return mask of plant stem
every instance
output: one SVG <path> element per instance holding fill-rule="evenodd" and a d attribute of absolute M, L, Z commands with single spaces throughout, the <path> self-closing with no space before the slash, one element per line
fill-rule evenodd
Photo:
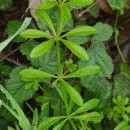
<path fill-rule="evenodd" d="M 73 121 L 71 120 L 73 119 L 69 119 L 69 121 L 72 126 L 74 130 L 78 130 L 77 129 Z"/>
<path fill-rule="evenodd" d="M 60 78 L 62 74 L 61 67 L 60 54 L 60 45 L 59 41 L 56 41 L 56 45 L 57 57 L 58 70 L 58 74 L 59 78 Z"/>
<path fill-rule="evenodd" d="M 56 45 L 57 57 L 58 71 L 58 76 L 62 77 L 61 76 L 62 74 L 61 70 L 61 66 L 60 53 L 60 44 L 59 40 L 60 34 L 60 26 L 61 20 L 60 22 L 61 18 L 61 10 L 59 6 L 58 11 L 58 15 L 57 28 L 57 38 Z"/>
<path fill-rule="evenodd" d="M 119 11 L 118 10 L 116 17 L 115 24 L 114 24 L 115 38 L 115 43 L 117 47 L 119 53 L 123 62 L 126 63 L 126 61 L 119 47 L 117 38 L 118 36 L 117 32 L 115 31 L 118 30 L 117 27 L 118 19 L 119 15 Z"/>
<path fill-rule="evenodd" d="M 58 41 L 57 39 L 56 44 L 57 57 L 58 71 L 58 77 L 60 80 L 64 80 L 62 78 L 63 73 L 62 75 L 63 71 L 62 72 L 63 67 L 61 66 L 60 51 L 60 45 L 59 40 L 61 31 L 60 33 L 61 16 L 61 9 L 62 8 L 58 7 L 58 15 L 57 30 L 57 37 Z M 66 94 L 66 92 L 63 85 L 62 86 L 62 82 L 60 82 L 61 86 L 61 90 L 63 95 L 63 101 L 65 105 L 66 112 L 67 116 L 71 115 L 69 114 L 69 110 Z"/>
<path fill-rule="evenodd" d="M 67 116 L 69 116 L 70 115 L 69 110 L 67 99 L 65 90 L 63 85 L 62 84 L 61 82 L 61 86 L 63 97 L 63 99 L 65 106 Z"/>

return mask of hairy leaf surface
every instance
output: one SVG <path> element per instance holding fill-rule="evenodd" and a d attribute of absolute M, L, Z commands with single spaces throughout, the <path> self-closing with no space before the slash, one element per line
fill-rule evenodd
<path fill-rule="evenodd" d="M 32 98 L 32 96 L 34 92 L 35 91 L 31 88 L 27 90 L 24 88 L 25 82 L 22 81 L 19 74 L 20 71 L 24 69 L 22 68 L 17 68 L 13 70 L 10 74 L 10 78 L 6 83 L 6 88 L 14 99 L 19 103 L 23 103 L 23 101 L 25 101 L 31 98 Z"/>
<path fill-rule="evenodd" d="M 110 25 L 101 23 L 100 21 L 98 24 L 97 22 L 95 26 L 93 26 L 97 29 L 97 33 L 93 36 L 92 40 L 97 44 L 99 44 L 96 42 L 102 42 L 107 40 L 110 39 L 111 35 L 112 37 L 113 29 Z"/>

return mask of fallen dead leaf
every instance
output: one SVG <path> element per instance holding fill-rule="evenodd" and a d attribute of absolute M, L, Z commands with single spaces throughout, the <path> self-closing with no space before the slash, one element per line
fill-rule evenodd
<path fill-rule="evenodd" d="M 36 23 L 38 20 L 38 18 L 35 13 L 36 10 L 39 6 L 42 1 L 43 3 L 43 0 L 29 0 L 29 4 L 28 8 L 30 11 L 31 16 L 35 19 Z"/>

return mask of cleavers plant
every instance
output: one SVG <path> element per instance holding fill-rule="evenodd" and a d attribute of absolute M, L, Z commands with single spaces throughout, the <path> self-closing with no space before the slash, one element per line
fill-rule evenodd
<path fill-rule="evenodd" d="M 45 53 L 54 46 L 56 46 L 57 62 L 58 69 L 55 75 L 44 71 L 32 68 L 28 68 L 24 69 L 20 72 L 21 79 L 26 83 L 25 88 L 27 89 L 33 87 L 36 92 L 39 88 L 43 90 L 41 83 L 45 83 L 51 79 L 53 88 L 56 89 L 62 100 L 64 104 L 65 108 L 65 116 L 44 117 L 40 122 L 38 118 L 38 113 L 37 108 L 34 112 L 34 118 L 33 122 L 31 126 L 28 120 L 18 105 L 12 98 L 6 90 L 1 86 L 0 90 L 6 94 L 7 99 L 9 99 L 14 109 L 16 109 L 17 113 L 13 110 L 8 107 L 2 100 L 1 103 L 5 107 L 18 119 L 20 127 L 24 130 L 47 130 L 50 128 L 54 130 L 61 130 L 65 123 L 69 122 L 74 130 L 79 130 L 77 129 L 86 130 L 86 129 L 90 130 L 88 122 L 91 121 L 100 122 L 102 115 L 97 112 L 87 112 L 98 105 L 99 99 L 91 99 L 90 101 L 84 102 L 82 98 L 79 93 L 80 91 L 76 90 L 71 84 L 73 84 L 70 79 L 82 77 L 98 73 L 100 71 L 100 67 L 96 66 L 86 66 L 82 68 L 76 70 L 72 70 L 64 71 L 65 65 L 65 61 L 61 61 L 61 53 L 62 49 L 61 48 L 62 44 L 70 50 L 74 54 L 79 58 L 83 60 L 90 60 L 85 49 L 79 45 L 73 42 L 65 39 L 69 36 L 84 36 L 82 35 L 88 36 L 96 33 L 98 31 L 94 27 L 88 26 L 78 26 L 71 30 L 65 33 L 64 34 L 63 29 L 67 21 L 72 19 L 71 10 L 74 6 L 86 6 L 92 3 L 94 0 L 69 0 L 71 1 L 65 0 L 46 0 L 45 2 L 41 3 L 40 7 L 37 9 L 36 13 L 39 18 L 42 22 L 48 26 L 48 32 L 40 30 L 34 29 L 27 29 L 19 34 L 26 38 L 46 38 L 46 40 L 35 47 L 31 52 L 30 57 L 35 58 Z M 57 23 L 55 27 L 52 21 L 48 14 L 47 14 L 46 10 L 51 8 L 56 8 L 57 16 Z M 76 104 L 76 108 L 74 111 L 73 108 Z M 60 124 L 54 125 L 57 121 Z M 78 122 L 78 127 L 74 122 Z M 56 87 L 59 85 L 61 87 Z M 45 104 L 41 107 L 43 108 Z"/>

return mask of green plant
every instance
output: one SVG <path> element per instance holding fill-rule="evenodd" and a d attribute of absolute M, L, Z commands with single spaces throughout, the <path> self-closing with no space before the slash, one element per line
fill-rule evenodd
<path fill-rule="evenodd" d="M 7 27 L 7 34 L 9 38 L 1 43 L 0 44 L 0 51 L 2 55 L 0 58 L 17 58 L 16 54 L 20 55 L 20 62 L 15 62 L 16 68 L 5 62 L 0 62 L 1 81 L 0 90 L 0 129 L 4 130 L 8 129 L 9 130 L 57 130 L 107 130 L 111 129 L 118 130 L 130 130 L 129 121 L 129 99 L 130 95 L 129 90 L 130 83 L 129 72 L 129 68 L 125 62 L 121 62 L 119 66 L 119 74 L 113 73 L 114 65 L 111 57 L 108 55 L 107 50 L 111 53 L 111 46 L 108 41 L 114 32 L 115 34 L 115 42 L 117 39 L 117 34 L 120 33 L 115 20 L 115 26 L 113 27 L 106 23 L 98 22 L 99 8 L 95 1 L 91 6 L 92 0 L 45 0 L 36 11 L 36 15 L 40 19 L 37 21 L 38 29 L 36 29 L 30 18 L 26 18 L 23 24 L 17 20 L 9 21 Z M 118 16 L 121 15 L 126 7 L 126 1 L 107 0 L 109 4 L 116 13 L 117 10 Z M 8 45 L 11 46 L 12 50 L 7 56 L 3 57 Z M 31 22 L 32 29 L 26 29 Z M 88 5 L 90 5 L 87 9 L 84 8 Z M 94 16 L 94 18 L 90 16 L 90 14 Z M 85 17 L 88 17 L 87 22 Z"/>
<path fill-rule="evenodd" d="M 113 108 L 108 108 L 108 116 L 111 120 L 111 118 L 118 123 L 117 124 L 117 126 L 113 129 L 115 130 L 119 130 L 126 129 L 126 130 L 130 128 L 129 123 L 129 119 L 130 107 L 128 103 L 129 102 L 129 98 L 122 98 L 120 94 L 117 98 L 113 98 L 113 102 L 114 104 Z"/>
<path fill-rule="evenodd" d="M 56 44 L 57 65 L 58 69 L 54 74 L 48 73 L 44 71 L 36 69 L 30 68 L 23 69 L 20 73 L 21 79 L 26 83 L 24 87 L 28 89 L 32 87 L 35 91 L 41 88 L 45 93 L 44 86 L 42 89 L 41 83 L 48 83 L 50 78 L 53 81 L 52 86 L 56 89 L 60 96 L 63 101 L 64 105 L 63 106 L 66 112 L 64 116 L 57 116 L 45 118 L 45 116 L 40 122 L 37 128 L 35 125 L 35 129 L 41 130 L 42 129 L 47 129 L 60 120 L 60 124 L 57 125 L 52 129 L 57 130 L 62 129 L 62 128 L 66 122 L 69 122 L 74 130 L 76 130 L 79 128 L 85 130 L 88 126 L 88 121 L 101 121 L 101 115 L 97 112 L 86 112 L 98 105 L 98 99 L 93 99 L 89 101 L 84 103 L 82 98 L 79 93 L 79 85 L 77 90 L 71 85 L 66 80 L 73 78 L 76 78 L 94 74 L 99 72 L 100 67 L 96 66 L 86 66 L 82 68 L 78 69 L 72 64 L 72 61 L 68 61 L 71 62 L 65 65 L 68 67 L 67 73 L 64 69 L 64 62 L 61 58 L 61 44 L 65 45 L 68 49 L 78 57 L 83 60 L 88 60 L 88 56 L 86 50 L 79 45 L 71 41 L 65 39 L 66 37 L 71 36 L 84 36 L 94 34 L 98 31 L 93 27 L 89 26 L 79 26 L 67 32 L 62 34 L 62 31 L 68 19 L 71 20 L 72 18 L 70 8 L 73 5 L 88 5 L 92 3 L 92 0 L 86 1 L 80 1 L 74 0 L 68 1 L 62 0 L 64 1 L 52 1 L 47 1 L 41 4 L 39 8 L 36 12 L 38 17 L 40 18 L 42 22 L 48 26 L 50 33 L 47 33 L 43 31 L 34 29 L 28 29 L 20 33 L 24 29 L 28 26 L 24 25 L 25 27 L 21 27 L 11 38 L 1 44 L 1 50 L 3 50 L 8 43 L 19 33 L 22 36 L 26 38 L 44 38 L 49 39 L 35 47 L 31 52 L 30 57 L 33 58 L 39 57 L 51 49 Z M 6 94 L 6 96 L 10 101 L 12 105 L 16 110 L 17 114 L 2 101 L 3 106 L 9 110 L 16 118 L 19 122 L 22 129 L 26 130 L 33 129 L 30 124 L 28 120 L 21 110 L 17 104 L 4 88 L 1 85 L 1 91 Z M 57 10 L 57 23 L 54 27 L 51 19 L 47 13 L 46 10 L 51 8 L 56 6 Z M 34 111 L 34 123 L 36 119 L 38 122 L 38 115 Z M 31 19 L 28 19 L 25 23 L 29 24 Z M 42 108 L 43 110 L 46 104 L 47 103 L 43 103 Z M 74 122 L 78 120 L 78 125 L 76 126 Z M 77 109 L 73 111 L 75 104 Z M 58 84 L 61 86 L 58 88 Z M 23 120 L 26 122 L 21 122 Z"/>
<path fill-rule="evenodd" d="M 114 25 L 115 41 L 115 45 L 116 45 L 120 55 L 123 62 L 126 63 L 126 61 L 120 49 L 118 43 L 119 45 L 118 40 L 119 33 L 118 20 L 120 15 L 123 15 L 125 9 L 129 8 L 127 5 L 128 0 L 121 1 L 113 0 L 107 0 L 109 4 L 112 8 L 112 9 L 117 11 L 116 16 L 115 22 Z"/>
<path fill-rule="evenodd" d="M 10 8 L 12 6 L 13 2 L 12 0 L 0 0 L 0 10 L 6 10 Z"/>
<path fill-rule="evenodd" d="M 114 116 L 113 114 L 113 119 L 116 120 L 120 118 L 121 117 L 124 119 L 122 120 L 129 121 L 129 119 L 128 115 L 130 111 L 130 106 L 128 105 L 129 99 L 128 98 L 122 99 L 123 98 L 119 95 L 116 100 L 116 98 L 113 98 L 113 101 L 115 105 L 113 108 Z"/>

